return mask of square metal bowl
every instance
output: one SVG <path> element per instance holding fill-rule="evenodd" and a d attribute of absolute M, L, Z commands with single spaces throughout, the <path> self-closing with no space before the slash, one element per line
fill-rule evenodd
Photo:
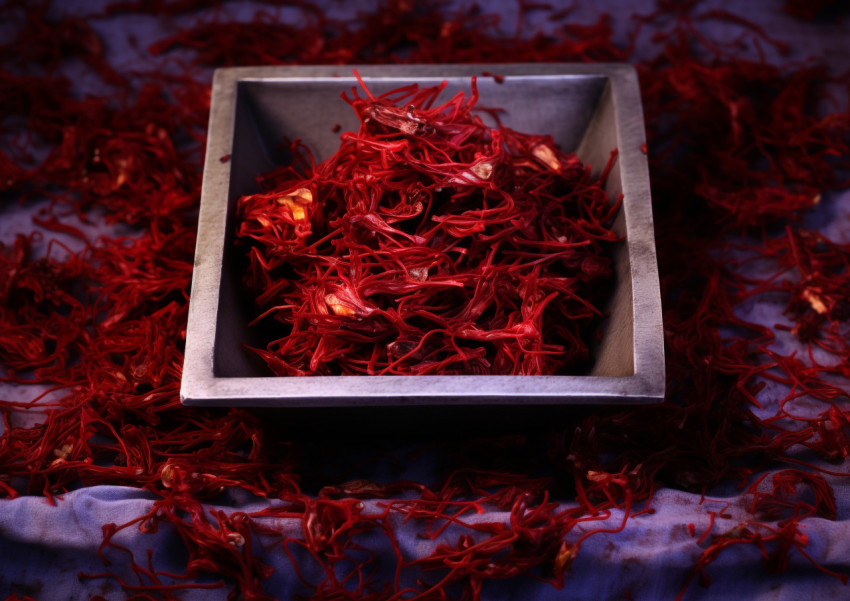
<path fill-rule="evenodd" d="M 471 75 L 479 75 L 480 105 L 505 109 L 504 124 L 524 133 L 551 134 L 563 151 L 573 152 L 598 173 L 615 147 L 620 153 L 606 186 L 610 198 L 625 197 L 613 229 L 625 239 L 614 249 L 615 285 L 590 374 L 578 376 L 350 376 L 276 377 L 243 345 L 265 346 L 259 333 L 247 327 L 254 310 L 240 284 L 242 269 L 234 244 L 236 201 L 243 195 L 259 192 L 255 178 L 288 158 L 278 150 L 283 140 L 301 138 L 321 161 L 331 155 L 339 145 L 339 134 L 331 130 L 336 123 L 344 130 L 357 130 L 357 118 L 339 94 L 357 85 L 351 67 L 323 66 L 236 68 L 219 69 L 215 75 L 180 399 L 187 405 L 290 407 L 523 404 L 634 404 L 660 401 L 664 393 L 664 354 L 659 286 L 653 231 L 647 161 L 642 149 L 645 135 L 637 76 L 632 66 L 616 64 L 507 64 L 499 65 L 405 65 L 356 67 L 366 84 L 376 94 L 414 82 L 428 86 L 447 80 L 446 98 L 461 90 L 469 92 Z M 480 75 L 485 71 L 505 76 L 503 83 Z"/>

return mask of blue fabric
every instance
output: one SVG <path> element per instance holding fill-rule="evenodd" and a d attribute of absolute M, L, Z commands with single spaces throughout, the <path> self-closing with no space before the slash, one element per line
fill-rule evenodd
<path fill-rule="evenodd" d="M 488 582 L 483 598 L 495 601 L 625 599 L 627 590 L 634 600 L 674 599 L 692 572 L 701 548 L 696 541 L 709 526 L 712 511 L 729 517 L 717 517 L 713 532 L 720 534 L 746 523 L 751 517 L 744 507 L 751 501 L 745 495 L 701 500 L 699 495 L 666 489 L 658 492 L 651 504 L 655 511 L 631 519 L 621 533 L 595 535 L 585 541 L 562 591 L 529 578 Z M 123 552 L 109 548 L 104 554 L 113 564 L 106 567 L 97 555 L 102 541 L 101 523 L 123 524 L 150 511 L 155 498 L 133 488 L 97 485 L 66 494 L 54 507 L 45 498 L 25 497 L 0 502 L 0 593 L 29 594 L 43 601 L 83 600 L 97 593 L 109 599 L 121 599 L 124 595 L 113 578 L 78 580 L 78 573 L 114 572 L 130 583 L 137 583 Z M 816 570 L 802 555 L 793 552 L 787 573 L 773 576 L 762 568 L 760 551 L 753 545 L 741 545 L 723 552 L 707 571 L 713 582 L 707 590 L 694 583 L 687 590 L 684 600 L 723 600 L 732 598 L 779 601 L 849 598 L 850 592 L 839 580 Z M 850 485 L 834 478 L 841 520 L 807 519 L 802 530 L 809 539 L 805 551 L 815 560 L 832 570 L 850 571 Z M 147 549 L 152 549 L 157 570 L 181 573 L 186 569 L 182 543 L 170 528 L 143 534 L 135 525 L 119 533 L 112 542 L 132 548 L 139 563 L 145 566 Z M 278 548 L 262 552 L 262 541 L 255 541 L 256 549 L 275 571 L 263 588 L 280 600 L 310 593 L 299 581 L 287 556 Z M 396 524 L 402 553 L 407 560 L 428 555 L 440 542 L 456 541 L 459 531 L 450 527 L 437 542 L 417 536 L 426 529 L 422 523 L 398 520 Z M 386 537 L 374 536 L 367 542 L 385 561 L 384 570 L 391 575 L 393 552 Z M 277 502 L 249 499 L 231 506 L 209 506 L 213 510 L 254 512 Z M 300 538 L 300 521 L 265 518 L 260 521 L 292 537 Z M 186 590 L 180 597 L 189 600 L 225 599 L 230 587 L 211 590 Z M 492 511 L 469 518 L 479 522 L 506 522 L 507 512 Z M 614 512 L 603 526 L 616 529 L 622 519 L 622 512 Z M 302 556 L 305 577 L 318 576 L 310 571 L 310 562 Z M 376 502 L 367 502 L 366 512 L 381 512 Z M 689 534 L 687 523 L 693 523 L 695 535 Z M 596 528 L 602 524 L 595 522 L 585 527 Z M 580 526 L 571 538 L 582 533 Z"/>

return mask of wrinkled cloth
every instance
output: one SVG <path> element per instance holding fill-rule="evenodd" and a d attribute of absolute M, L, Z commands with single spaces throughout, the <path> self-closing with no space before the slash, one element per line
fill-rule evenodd
<path fill-rule="evenodd" d="M 561 591 L 527 577 L 486 583 L 483 598 L 493 601 L 619 599 L 651 600 L 674 599 L 693 571 L 701 547 L 697 541 L 710 524 L 710 511 L 727 517 L 717 517 L 713 532 L 724 532 L 743 524 L 750 516 L 743 507 L 750 501 L 745 495 L 701 500 L 700 495 L 665 489 L 656 494 L 651 504 L 655 511 L 630 519 L 622 533 L 593 535 L 584 542 Z M 113 578 L 78 579 L 80 573 L 95 574 L 110 570 L 132 584 L 137 583 L 118 549 L 107 549 L 104 556 L 115 561 L 107 568 L 97 554 L 103 538 L 101 524 L 123 524 L 150 511 L 155 497 L 142 491 L 126 487 L 94 486 L 63 495 L 54 507 L 44 498 L 24 497 L 0 503 L 0 591 L 31 595 L 42 601 L 81 600 L 98 593 L 108 599 L 119 599 L 125 595 Z M 712 584 L 706 589 L 694 582 L 685 593 L 684 600 L 724 600 L 732 598 L 779 601 L 847 598 L 850 590 L 835 578 L 818 571 L 801 554 L 793 553 L 786 574 L 771 574 L 762 567 L 760 551 L 748 543 L 725 551 L 707 570 Z M 831 478 L 837 494 L 839 521 L 809 518 L 801 526 L 809 541 L 805 551 L 823 566 L 836 571 L 850 571 L 850 484 Z M 145 566 L 147 549 L 152 549 L 157 570 L 179 573 L 186 568 L 182 542 L 165 526 L 155 533 L 141 533 L 136 525 L 120 532 L 112 542 L 132 548 L 138 562 Z M 287 556 L 279 548 L 262 552 L 261 541 L 255 541 L 256 550 L 275 572 L 265 584 L 265 590 L 280 600 L 311 592 L 300 582 Z M 437 541 L 425 540 L 417 535 L 424 530 L 422 524 L 398 522 L 396 531 L 404 558 L 424 557 L 442 541 L 456 540 L 459 532 L 450 527 Z M 181 591 L 180 596 L 188 601 L 226 599 L 229 587 Z M 264 523 L 291 537 L 300 537 L 300 520 L 267 519 Z M 234 506 L 209 506 L 214 510 L 254 512 L 276 502 L 251 499 Z M 395 555 L 386 538 L 372 537 L 369 546 L 390 562 Z M 475 516 L 477 522 L 507 522 L 508 513 L 494 511 Z M 617 528 L 623 515 L 615 510 L 605 523 L 594 522 L 590 527 Z M 376 501 L 367 501 L 365 512 L 380 511 Z M 695 535 L 689 534 L 688 523 L 693 523 Z M 581 535 L 581 525 L 574 534 Z"/>

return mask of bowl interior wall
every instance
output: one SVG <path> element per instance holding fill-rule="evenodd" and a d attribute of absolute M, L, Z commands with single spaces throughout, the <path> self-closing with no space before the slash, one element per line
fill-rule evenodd
<path fill-rule="evenodd" d="M 357 130 L 358 121 L 353 111 L 340 95 L 358 84 L 352 76 L 322 80 L 250 80 L 238 82 L 227 210 L 227 228 L 222 268 L 214 350 L 214 376 L 224 378 L 269 376 L 268 368 L 243 345 L 265 347 L 267 332 L 247 327 L 256 310 L 242 288 L 241 279 L 247 263 L 234 246 L 236 202 L 243 195 L 258 192 L 257 176 L 291 160 L 286 140 L 299 138 L 311 149 L 317 162 L 331 156 L 338 147 L 340 134 L 332 131 L 337 123 L 343 131 Z M 478 79 L 479 106 L 505 109 L 500 118 L 504 124 L 524 133 L 551 134 L 562 150 L 574 152 L 598 174 L 617 145 L 613 103 L 608 78 L 600 75 L 545 76 L 509 77 L 500 85 L 491 78 Z M 614 252 L 616 286 L 608 305 L 609 318 L 602 325 L 602 338 L 594 352 L 596 361 L 589 375 L 619 377 L 634 374 L 632 334 L 633 318 L 628 254 L 625 243 L 619 243 Z M 375 95 L 412 83 L 437 84 L 443 79 L 364 78 L 365 83 Z M 449 78 L 439 101 L 446 101 L 458 92 L 470 93 L 469 78 Z M 615 199 L 622 189 L 619 167 L 615 165 L 608 180 L 607 193 Z M 615 230 L 625 238 L 625 224 L 622 212 L 615 223 Z M 481 117 L 492 122 L 483 112 Z"/>

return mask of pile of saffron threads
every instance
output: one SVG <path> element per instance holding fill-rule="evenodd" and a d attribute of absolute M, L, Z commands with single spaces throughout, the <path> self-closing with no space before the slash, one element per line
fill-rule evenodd
<path fill-rule="evenodd" d="M 285 555 L 305 599 L 481 599 L 495 579 L 524 584 L 540 579 L 559 587 L 601 582 L 608 572 L 569 569 L 594 537 L 605 534 L 616 548 L 620 531 L 651 522 L 657 490 L 692 491 L 706 503 L 670 530 L 675 547 L 695 558 L 691 568 L 664 573 L 683 596 L 720 573 L 711 564 L 731 549 L 749 546 L 764 563 L 750 572 L 767 586 L 781 585 L 788 565 L 848 581 L 808 539 L 809 524 L 842 519 L 834 488 L 845 487 L 850 446 L 850 339 L 846 291 L 850 286 L 850 242 L 806 226 L 808 215 L 834 206 L 850 165 L 850 113 L 841 94 L 849 75 L 814 61 L 796 62 L 790 47 L 734 12 L 689 1 L 664 3 L 624 24 L 604 15 L 589 23 L 538 4 L 521 3 L 515 35 L 495 29 L 499 16 L 480 8 L 451 11 L 438 2 L 389 0 L 347 22 L 333 21 L 311 3 L 291 3 L 302 20 L 283 19 L 271 0 L 245 21 L 228 17 L 229 2 L 114 2 L 101 15 L 59 16 L 50 3 L 0 2 L 4 36 L 0 44 L 0 187 L 4 210 L 17 203 L 33 211 L 33 230 L 6 242 L 0 253 L 0 359 L 3 379 L 16 393 L 0 400 L 0 495 L 39 495 L 55 503 L 67 491 L 100 484 L 135 487 L 156 497 L 151 511 L 123 524 L 102 524 L 104 571 L 79 575 L 93 595 L 110 578 L 138 599 L 175 599 L 186 589 L 219 588 L 234 598 L 273 599 L 269 558 Z M 667 400 L 657 407 L 598 410 L 536 433 L 424 445 L 430 469 L 414 476 L 404 466 L 420 456 L 391 441 L 373 441 L 353 459 L 349 442 L 333 437 L 291 441 L 277 422 L 243 409 L 184 409 L 178 395 L 209 95 L 207 68 L 232 65 L 456 62 L 631 61 L 639 70 L 645 112 L 667 349 Z M 150 66 L 132 71 L 118 67 L 95 30 L 136 14 L 154 15 L 168 35 L 150 46 Z M 139 552 L 157 529 L 185 553 L 184 570 L 163 570 L 160 551 Z M 229 490 L 268 499 L 268 508 L 250 513 L 212 508 Z M 713 492 L 737 486 L 739 521 L 711 500 Z M 417 545 L 414 556 L 399 543 L 412 533 L 434 545 Z M 612 596 L 634 597 L 627 582 L 611 582 Z M 75 75 L 82 69 L 103 86 L 93 92 Z M 778 308 L 774 320 L 750 313 L 766 303 Z M 525 25 L 541 15 L 551 26 L 546 34 Z M 482 523 L 480 513 L 499 510 L 509 519 Z M 133 534 L 134 552 L 115 536 Z M 280 520 L 294 520 L 301 528 L 279 529 Z M 602 521 L 619 512 L 621 523 Z"/>
<path fill-rule="evenodd" d="M 603 312 L 599 309 L 614 285 L 608 247 L 619 238 L 608 227 L 620 204 L 610 202 L 603 188 L 616 152 L 597 178 L 574 155 L 560 152 L 551 136 L 522 134 L 504 126 L 489 128 L 475 112 L 478 93 L 474 77 L 469 99 L 462 91 L 444 103 L 434 106 L 446 84 L 422 89 L 413 84 L 374 97 L 360 80 L 367 97 L 345 97 L 361 121 L 358 133 L 342 133 L 340 147 L 330 158 L 301 172 L 289 165 L 262 179 L 273 183 L 268 191 L 241 198 L 238 205 L 238 239 L 252 241 L 247 283 L 265 309 L 260 317 L 272 316 L 289 327 L 286 335 L 257 350 L 277 375 L 408 375 L 453 374 L 543 375 L 580 372 L 591 361 L 588 338 Z"/>

